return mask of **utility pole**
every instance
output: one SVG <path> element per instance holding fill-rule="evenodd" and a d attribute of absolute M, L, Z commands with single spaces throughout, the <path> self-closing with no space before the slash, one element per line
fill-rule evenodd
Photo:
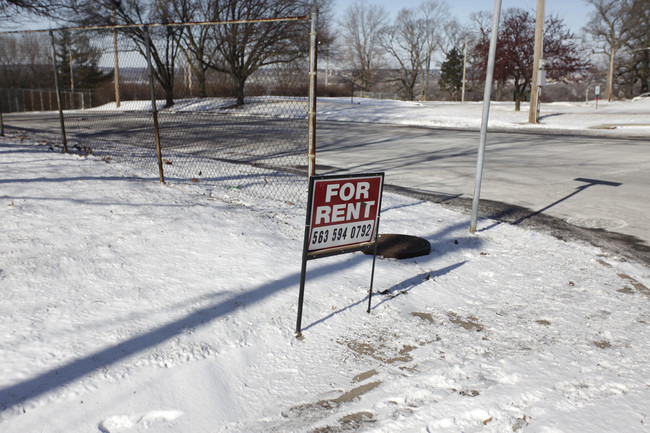
<path fill-rule="evenodd" d="M 529 113 L 529 123 L 538 124 L 538 113 L 537 109 L 538 105 L 539 89 L 538 90 L 540 69 L 540 61 L 543 51 L 544 16 L 545 0 L 537 0 L 537 2 L 534 54 L 533 75 L 531 85 L 531 89 Z"/>

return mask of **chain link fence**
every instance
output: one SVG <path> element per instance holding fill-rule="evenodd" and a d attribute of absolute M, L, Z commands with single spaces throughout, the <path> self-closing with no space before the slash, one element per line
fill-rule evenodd
<path fill-rule="evenodd" d="M 4 127 L 20 129 L 37 138 L 61 141 L 62 150 L 97 156 L 105 160 L 133 164 L 159 175 L 161 180 L 189 181 L 213 184 L 226 188 L 247 189 L 255 195 L 295 201 L 306 195 L 307 175 L 313 168 L 308 157 L 315 133 L 315 14 L 303 17 L 232 22 L 126 26 L 63 29 L 46 32 L 13 32 L 0 34 L 0 96 Z M 283 46 L 283 51 L 265 52 L 260 60 L 255 52 L 271 31 L 283 32 L 280 43 L 265 46 L 268 51 Z M 228 49 L 241 50 L 237 57 L 227 58 Z M 233 34 L 238 40 L 228 40 Z"/>
<path fill-rule="evenodd" d="M 3 113 L 22 112 L 45 111 L 54 111 L 58 110 L 57 101 L 57 94 L 55 90 L 49 89 L 30 89 L 0 88 L 0 101 Z M 73 109 L 84 109 L 93 107 L 92 99 L 93 95 L 93 90 L 78 90 L 76 91 L 61 91 L 61 97 L 62 105 L 64 110 Z"/>

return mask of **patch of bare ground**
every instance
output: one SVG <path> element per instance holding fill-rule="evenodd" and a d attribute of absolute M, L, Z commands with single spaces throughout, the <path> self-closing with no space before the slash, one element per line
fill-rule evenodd
<path fill-rule="evenodd" d="M 473 331 L 480 332 L 484 330 L 483 326 L 476 317 L 471 315 L 466 317 L 463 317 L 454 312 L 449 311 L 447 315 L 452 323 L 465 329 L 469 331 Z"/>
<path fill-rule="evenodd" d="M 635 291 L 644 295 L 650 297 L 650 290 L 644 285 L 632 277 L 626 274 L 622 273 L 616 274 L 623 280 L 626 282 L 626 286 L 618 291 L 622 293 L 630 294 L 635 293 Z"/>

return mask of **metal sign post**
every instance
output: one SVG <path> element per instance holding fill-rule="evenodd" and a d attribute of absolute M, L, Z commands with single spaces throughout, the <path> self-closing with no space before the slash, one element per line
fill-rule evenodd
<path fill-rule="evenodd" d="M 379 221 L 383 188 L 384 173 L 310 177 L 309 194 L 304 237 L 297 321 L 295 335 L 300 338 L 305 285 L 307 261 L 366 249 L 370 247 L 374 248 L 368 308 L 370 312 L 376 257 Z"/>

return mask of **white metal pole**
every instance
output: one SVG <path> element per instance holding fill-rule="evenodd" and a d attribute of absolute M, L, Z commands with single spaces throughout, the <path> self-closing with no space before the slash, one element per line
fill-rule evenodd
<path fill-rule="evenodd" d="M 491 93 L 495 61 L 496 46 L 497 42 L 501 7 L 501 0 L 495 0 L 494 6 L 492 30 L 491 39 L 489 49 L 484 94 L 480 141 L 477 164 L 476 180 L 472 208 L 470 228 L 470 233 L 475 233 L 477 224 L 481 185 L 488 123 Z"/>

